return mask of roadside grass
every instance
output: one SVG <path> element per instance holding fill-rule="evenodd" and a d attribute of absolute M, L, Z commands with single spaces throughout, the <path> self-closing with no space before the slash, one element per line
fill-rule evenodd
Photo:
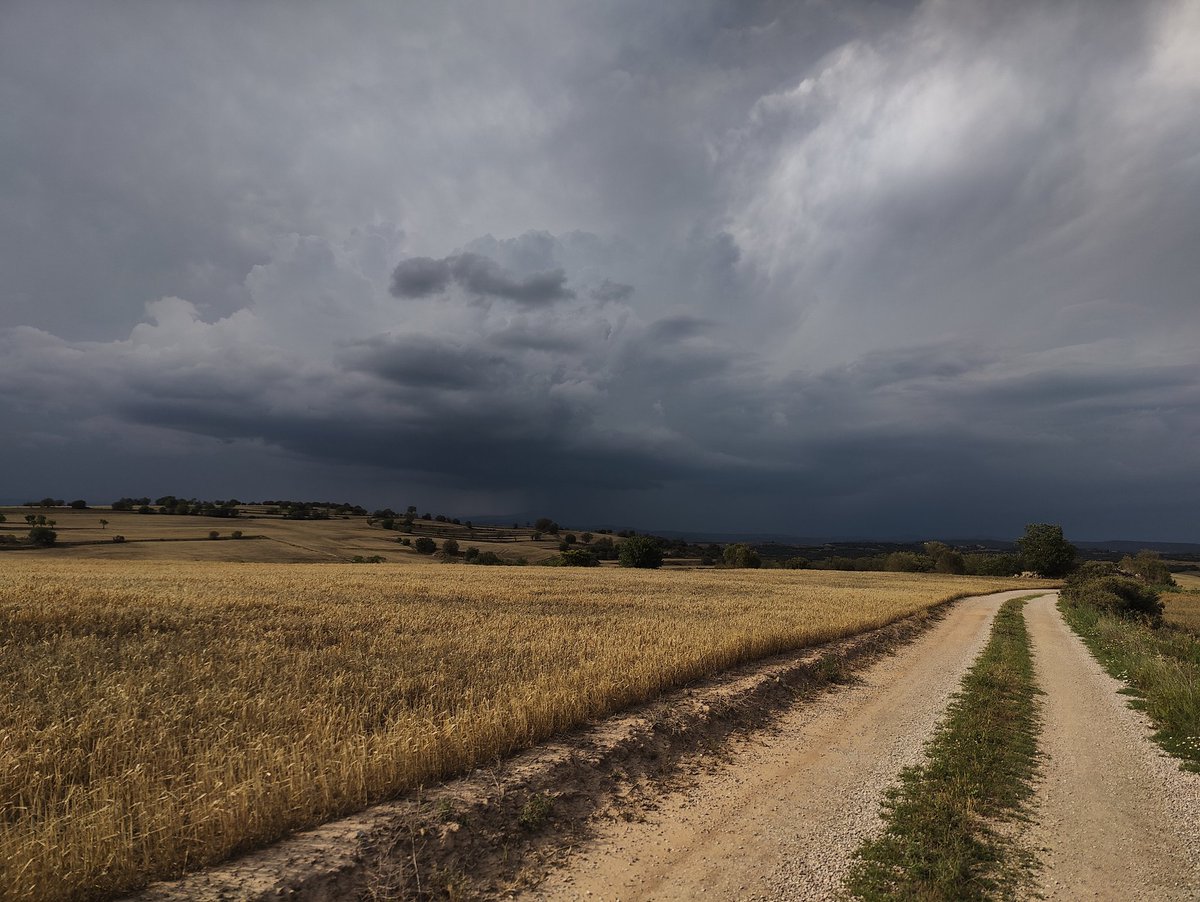
<path fill-rule="evenodd" d="M 1012 839 L 1010 825 L 1024 818 L 1038 759 L 1037 742 L 1040 720 L 1030 643 L 1022 608 L 1033 595 L 1006 601 L 996 616 L 990 641 L 968 673 L 928 748 L 925 762 L 902 773 L 900 785 L 889 791 L 884 803 L 885 833 L 861 846 L 847 886 L 854 897 L 866 900 L 978 900 L 1012 897 L 1029 861 Z"/>
<path fill-rule="evenodd" d="M 1169 753 L 1182 759 L 1185 769 L 1200 772 L 1200 639 L 1195 634 L 1168 626 L 1154 628 L 1141 622 L 1110 616 L 1085 605 L 1073 605 L 1060 601 L 1059 607 L 1068 624 L 1079 634 L 1098 661 L 1113 676 L 1128 684 L 1127 694 L 1134 697 L 1133 706 L 1145 711 L 1157 729 L 1154 739 Z M 1168 610 L 1167 618 L 1172 620 L 1173 599 L 1169 594 L 1165 599 Z"/>

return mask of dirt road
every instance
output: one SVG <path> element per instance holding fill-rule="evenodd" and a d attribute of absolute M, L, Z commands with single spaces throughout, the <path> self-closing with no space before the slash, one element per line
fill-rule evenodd
<path fill-rule="evenodd" d="M 1028 590 L 963 600 L 943 620 L 915 642 L 867 670 L 858 685 L 826 695 L 782 718 L 777 730 L 730 750 L 729 763 L 699 778 L 695 784 L 667 798 L 643 822 L 608 826 L 562 870 L 550 876 L 531 898 L 558 899 L 822 899 L 834 897 L 848 867 L 850 855 L 864 836 L 879 829 L 879 799 L 903 767 L 919 762 L 926 741 L 965 672 L 988 639 L 992 618 L 1004 599 L 1027 594 Z"/>
<path fill-rule="evenodd" d="M 1032 601 L 1026 608 L 1026 620 L 1033 644 L 1038 683 L 1044 692 L 1041 746 L 1044 758 L 1035 816 L 1039 820 L 1029 833 L 1030 847 L 1042 850 L 1037 890 L 1049 899 L 1200 899 L 1200 774 L 1185 772 L 1149 739 L 1150 727 L 1144 715 L 1127 707 L 1128 697 L 1118 694 L 1122 684 L 1106 674 L 1054 608 L 1054 594 Z"/>

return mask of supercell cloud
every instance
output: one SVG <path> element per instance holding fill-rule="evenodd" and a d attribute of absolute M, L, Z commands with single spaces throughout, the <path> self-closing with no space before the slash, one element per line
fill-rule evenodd
<path fill-rule="evenodd" d="M 1061 521 L 1073 537 L 1200 540 L 1195 448 L 1200 445 L 1200 54 L 1200 8 L 1193 2 L 660 3 L 343 5 L 301 11 L 280 2 L 238 7 L 166 2 L 149 7 L 52 1 L 8 3 L 0 32 L 0 74 L 9 126 L 0 137 L 0 417 L 0 501 L 69 494 L 103 502 L 124 494 L 343 497 L 369 504 L 435 506 L 457 516 L 541 511 L 569 523 L 811 535 L 1012 536 L 1029 520 Z"/>

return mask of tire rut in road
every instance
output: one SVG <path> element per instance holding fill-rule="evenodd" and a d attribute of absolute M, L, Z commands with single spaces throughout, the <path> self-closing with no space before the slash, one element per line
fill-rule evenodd
<path fill-rule="evenodd" d="M 1043 691 L 1042 774 L 1035 804 L 1035 822 L 1026 837 L 1043 862 L 1032 891 L 1050 899 L 1117 899 L 1194 900 L 1200 898 L 1200 774 L 1186 772 L 1151 740 L 1152 728 L 1144 714 L 1130 708 L 1121 683 L 1105 673 L 1080 639 L 1066 625 L 1055 606 L 1056 596 L 1045 596 L 1026 605 L 1026 621 L 1033 645 L 1038 684 Z"/>

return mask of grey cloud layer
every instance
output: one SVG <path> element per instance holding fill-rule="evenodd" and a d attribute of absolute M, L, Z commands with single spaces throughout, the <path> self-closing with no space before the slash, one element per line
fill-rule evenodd
<path fill-rule="evenodd" d="M 566 273 L 560 268 L 519 277 L 488 257 L 473 253 L 461 253 L 438 260 L 427 257 L 411 257 L 400 262 L 392 273 L 391 292 L 398 297 L 423 297 L 444 292 L 453 282 L 472 294 L 506 299 L 529 304 L 541 304 L 574 297 L 574 292 L 565 287 Z"/>
<path fill-rule="evenodd" d="M 649 525 L 855 533 L 959 530 L 1010 533 L 1028 519 L 1057 519 L 1078 530 L 1195 539 L 1194 447 L 1200 438 L 1200 282 L 1193 251 L 1200 231 L 1199 12 L 1193 3 L 864 3 L 691 3 L 521 6 L 347 4 L 339 14 L 264 4 L 236 11 L 168 2 L 138 16 L 106 4 L 13 3 L 0 36 L 0 70 L 17 126 L 0 138 L 5 204 L 0 215 L 0 412 L 24 440 L 5 449 L 3 496 L 60 492 L 36 449 L 98 447 L 114 462 L 138 445 L 121 490 L 189 443 L 219 442 L 233 491 L 248 494 L 275 472 L 320 472 L 325 495 L 387 477 L 432 500 L 457 492 L 480 510 L 530 509 Z"/>

